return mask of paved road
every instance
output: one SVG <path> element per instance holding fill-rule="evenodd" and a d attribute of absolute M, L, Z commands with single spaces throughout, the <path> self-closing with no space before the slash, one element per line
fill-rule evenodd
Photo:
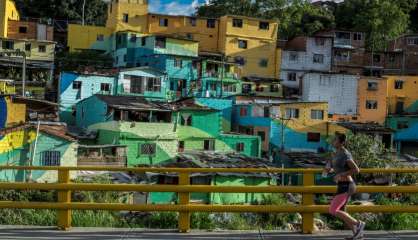
<path fill-rule="evenodd" d="M 80 240 L 84 239 L 107 240 L 113 239 L 118 240 L 128 239 L 155 240 L 181 240 L 185 239 L 208 240 L 236 240 L 240 239 L 247 240 L 262 240 L 301 239 L 305 240 L 312 239 L 316 240 L 323 239 L 329 240 L 338 239 L 343 239 L 350 234 L 346 231 L 323 232 L 312 235 L 303 235 L 295 233 L 283 232 L 263 232 L 262 234 L 252 231 L 227 231 L 205 232 L 192 232 L 188 234 L 180 234 L 175 231 L 161 230 L 125 229 L 82 228 L 75 228 L 67 232 L 58 231 L 53 228 L 33 227 L 0 226 L 0 239 L 28 239 L 33 240 L 37 239 L 70 240 Z M 367 232 L 364 239 L 377 240 L 389 240 L 418 239 L 418 232 L 406 231 L 401 232 Z"/>

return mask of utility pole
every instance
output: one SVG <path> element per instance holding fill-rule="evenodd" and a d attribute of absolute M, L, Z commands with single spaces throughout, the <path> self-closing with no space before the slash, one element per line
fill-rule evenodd
<path fill-rule="evenodd" d="M 23 58 L 22 75 L 22 96 L 25 97 L 26 97 L 25 91 L 26 77 L 26 55 L 23 51 Z"/>
<path fill-rule="evenodd" d="M 220 94 L 220 98 L 222 98 L 223 94 L 223 81 L 225 66 L 225 57 L 222 53 L 222 57 L 221 61 L 222 63 L 221 72 L 220 83 L 221 81 Z"/>
<path fill-rule="evenodd" d="M 85 8 L 86 0 L 83 0 L 82 11 L 82 24 L 84 27 L 85 23 Z"/>
<path fill-rule="evenodd" d="M 280 120 L 281 124 L 281 151 L 283 154 L 285 147 L 285 132 L 284 134 L 285 128 L 290 120 L 292 120 L 291 118 L 279 117 L 278 120 Z"/>

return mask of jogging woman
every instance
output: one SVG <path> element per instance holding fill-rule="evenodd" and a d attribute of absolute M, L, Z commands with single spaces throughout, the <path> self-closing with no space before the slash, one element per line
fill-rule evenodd
<path fill-rule="evenodd" d="M 362 238 L 365 226 L 365 223 L 354 218 L 345 211 L 345 207 L 350 198 L 356 192 L 356 185 L 351 175 L 358 174 L 360 170 L 354 161 L 350 152 L 345 148 L 346 140 L 346 135 L 342 134 L 337 134 L 333 142 L 333 146 L 335 147 L 336 151 L 335 155 L 330 163 L 327 163 L 327 167 L 323 171 L 327 173 L 334 172 L 335 174 L 334 180 L 337 184 L 337 193 L 330 204 L 329 213 L 343 221 L 353 232 L 353 236 L 348 239 L 358 239 Z"/>

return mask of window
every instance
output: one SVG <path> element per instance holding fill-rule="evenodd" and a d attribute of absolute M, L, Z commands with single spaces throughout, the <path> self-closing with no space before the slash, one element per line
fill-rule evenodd
<path fill-rule="evenodd" d="M 321 138 L 321 137 L 320 133 L 316 133 L 308 132 L 307 137 L 307 141 L 310 142 L 320 142 Z"/>
<path fill-rule="evenodd" d="M 349 51 L 341 50 L 336 50 L 334 54 L 334 56 L 336 60 L 336 61 L 345 62 L 349 62 L 350 60 L 350 53 Z"/>
<path fill-rule="evenodd" d="M 147 78 L 147 86 L 146 90 L 152 92 L 160 92 L 161 90 L 161 79 L 159 78 Z"/>
<path fill-rule="evenodd" d="M 101 83 L 100 88 L 101 90 L 99 91 L 106 92 L 110 92 L 110 84 L 108 83 Z"/>
<path fill-rule="evenodd" d="M 235 63 L 242 66 L 245 65 L 245 58 L 240 56 L 238 56 L 234 57 L 234 59 Z"/>
<path fill-rule="evenodd" d="M 193 34 L 189 33 L 187 33 L 186 36 L 187 39 L 193 40 Z"/>
<path fill-rule="evenodd" d="M 264 87 L 260 84 L 257 83 L 256 86 L 255 91 L 258 92 L 264 92 Z"/>
<path fill-rule="evenodd" d="M 325 40 L 326 39 L 317 37 L 316 39 L 315 37 L 315 42 L 316 46 L 324 46 L 325 44 Z"/>
<path fill-rule="evenodd" d="M 289 60 L 293 62 L 299 61 L 298 60 L 298 54 L 295 52 L 291 52 L 289 56 Z"/>
<path fill-rule="evenodd" d="M 60 166 L 61 154 L 61 152 L 57 151 L 43 151 L 45 152 L 41 152 L 41 165 L 44 166 Z"/>
<path fill-rule="evenodd" d="M 418 45 L 418 37 L 408 37 L 407 40 L 407 44 L 410 45 Z"/>
<path fill-rule="evenodd" d="M 168 18 L 160 18 L 159 21 L 159 26 L 164 27 L 168 27 Z"/>
<path fill-rule="evenodd" d="M 27 33 L 27 27 L 25 26 L 20 26 L 19 29 L 19 33 Z"/>
<path fill-rule="evenodd" d="M 299 118 L 299 109 L 293 108 L 286 108 L 286 112 L 285 117 L 289 119 L 295 118 L 295 119 Z"/>
<path fill-rule="evenodd" d="M 242 49 L 247 49 L 247 41 L 245 40 L 238 40 L 238 47 Z"/>
<path fill-rule="evenodd" d="M 264 68 L 268 67 L 268 59 L 262 58 L 261 60 L 260 58 L 259 65 L 259 66 Z"/>
<path fill-rule="evenodd" d="M 241 106 L 240 109 L 240 117 L 245 117 L 249 114 L 248 113 L 247 107 L 243 106 Z"/>
<path fill-rule="evenodd" d="M 361 41 L 362 39 L 362 33 L 354 33 L 353 36 L 353 40 L 357 41 Z"/>
<path fill-rule="evenodd" d="M 270 116 L 270 107 L 266 106 L 265 108 L 264 106 L 264 111 L 263 114 L 264 112 L 263 116 L 266 118 L 269 118 Z"/>
<path fill-rule="evenodd" d="M 324 118 L 324 111 L 322 110 L 311 110 L 311 119 L 318 120 L 323 120 Z"/>
<path fill-rule="evenodd" d="M 324 61 L 324 55 L 322 54 L 314 54 L 313 57 L 313 63 L 321 63 L 321 65 Z"/>
<path fill-rule="evenodd" d="M 280 87 L 279 84 L 271 84 L 270 87 L 270 92 L 275 93 L 275 92 L 279 92 Z"/>
<path fill-rule="evenodd" d="M 124 13 L 123 16 L 123 22 L 128 23 L 129 19 L 129 14 Z"/>
<path fill-rule="evenodd" d="M 26 43 L 25 46 L 25 51 L 31 51 L 31 43 Z"/>
<path fill-rule="evenodd" d="M 189 24 L 194 27 L 197 25 L 197 19 L 195 18 L 189 18 Z"/>
<path fill-rule="evenodd" d="M 131 34 L 130 41 L 134 43 L 137 41 L 137 35 L 135 34 Z"/>
<path fill-rule="evenodd" d="M 223 91 L 225 92 L 234 93 L 238 90 L 237 89 L 235 84 L 228 84 L 223 86 Z"/>
<path fill-rule="evenodd" d="M 265 22 L 261 21 L 259 24 L 259 29 L 262 30 L 269 30 L 269 22 Z"/>
<path fill-rule="evenodd" d="M 179 141 L 178 153 L 179 152 L 184 152 L 185 146 L 185 141 Z"/>
<path fill-rule="evenodd" d="M 366 109 L 377 109 L 378 107 L 378 102 L 374 100 L 366 100 Z"/>
<path fill-rule="evenodd" d="M 123 57 L 123 61 L 126 62 L 127 62 L 127 54 L 124 54 Z"/>
<path fill-rule="evenodd" d="M 407 121 L 398 121 L 397 124 L 397 129 L 405 129 L 409 128 L 409 122 Z"/>
<path fill-rule="evenodd" d="M 133 93 L 138 93 L 142 94 L 143 92 L 144 87 L 143 86 L 145 81 L 145 77 L 139 76 L 133 76 L 125 75 L 125 79 L 129 79 L 130 81 L 130 92 Z"/>
<path fill-rule="evenodd" d="M 182 68 L 182 62 L 183 64 L 182 59 L 178 58 L 175 58 L 174 61 L 174 67 L 177 68 Z"/>
<path fill-rule="evenodd" d="M 146 41 L 147 37 L 142 37 L 141 40 L 141 46 L 145 46 L 146 45 Z"/>
<path fill-rule="evenodd" d="M 211 140 L 204 140 L 204 150 L 207 151 L 214 151 L 215 149 L 215 140 L 209 139 Z"/>
<path fill-rule="evenodd" d="M 72 85 L 72 88 L 78 90 L 80 90 L 82 85 L 82 82 L 80 81 L 74 81 Z"/>
<path fill-rule="evenodd" d="M 216 20 L 214 19 L 207 19 L 207 28 L 215 28 L 216 22 Z"/>
<path fill-rule="evenodd" d="M 381 55 L 379 54 L 373 54 L 373 62 L 376 63 L 380 63 L 381 59 Z"/>
<path fill-rule="evenodd" d="M 400 80 L 396 80 L 395 83 L 395 84 L 394 88 L 397 89 L 403 89 L 403 87 L 404 81 Z"/>
<path fill-rule="evenodd" d="M 378 82 L 368 82 L 368 86 L 367 90 L 371 91 L 375 91 L 378 90 Z"/>
<path fill-rule="evenodd" d="M 166 48 L 166 38 L 164 37 L 156 37 L 155 40 L 156 41 L 155 46 L 158 48 Z"/>
<path fill-rule="evenodd" d="M 156 152 L 156 144 L 154 143 L 149 143 L 145 144 L 140 144 L 140 155 L 142 155 L 155 156 Z"/>
<path fill-rule="evenodd" d="M 232 21 L 232 23 L 233 27 L 240 28 L 244 27 L 243 26 L 243 20 L 241 19 L 235 19 L 235 17 Z"/>
<path fill-rule="evenodd" d="M 41 45 L 39 46 L 38 47 L 38 52 L 45 53 L 46 51 L 46 46 L 45 45 Z"/>
<path fill-rule="evenodd" d="M 257 133 L 257 137 L 258 135 L 260 137 L 262 142 L 264 142 L 266 139 L 266 133 L 263 131 L 258 131 Z"/>
<path fill-rule="evenodd" d="M 4 49 L 13 50 L 14 48 L 14 42 L 12 41 L 3 40 L 2 43 L 2 48 Z"/>
<path fill-rule="evenodd" d="M 245 144 L 241 142 L 237 143 L 236 144 L 236 151 L 239 152 L 243 152 L 245 148 Z"/>
<path fill-rule="evenodd" d="M 104 41 L 104 35 L 102 34 L 98 34 L 96 38 L 97 41 Z"/>
<path fill-rule="evenodd" d="M 293 72 L 289 73 L 288 72 L 287 79 L 289 81 L 296 81 L 297 79 L 297 74 Z"/>

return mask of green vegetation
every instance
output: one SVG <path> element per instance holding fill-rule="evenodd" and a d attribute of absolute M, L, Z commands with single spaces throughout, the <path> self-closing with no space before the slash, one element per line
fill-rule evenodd
<path fill-rule="evenodd" d="M 46 20 L 52 19 L 61 20 L 76 21 L 81 22 L 82 18 L 83 0 L 41 0 L 43 1 L 35 0 L 15 0 L 16 5 L 18 9 L 22 16 L 36 18 L 40 18 Z M 85 7 L 85 24 L 94 25 L 102 25 L 105 23 L 107 15 L 107 4 L 102 0 L 87 0 Z"/>

